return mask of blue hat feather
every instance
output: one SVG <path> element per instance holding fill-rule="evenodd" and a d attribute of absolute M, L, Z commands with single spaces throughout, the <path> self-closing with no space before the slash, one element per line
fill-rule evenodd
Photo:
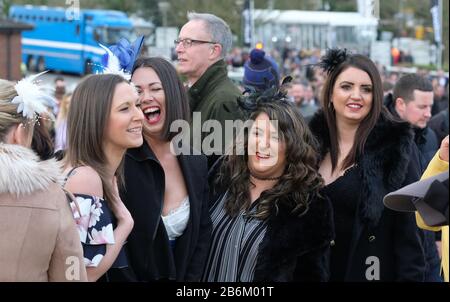
<path fill-rule="evenodd" d="M 144 36 L 138 37 L 131 45 L 125 38 L 121 38 L 117 44 L 108 47 L 114 56 L 119 60 L 120 68 L 127 73 L 131 73 L 134 63 L 138 57 L 144 40 Z M 109 66 L 109 53 L 107 52 L 102 58 L 102 62 L 103 66 Z"/>

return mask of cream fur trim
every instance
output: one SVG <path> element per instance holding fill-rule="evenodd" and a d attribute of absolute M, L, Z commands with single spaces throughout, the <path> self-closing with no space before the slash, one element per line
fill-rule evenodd
<path fill-rule="evenodd" d="M 27 195 L 36 191 L 45 190 L 53 183 L 57 182 L 62 184 L 61 164 L 54 159 L 44 161 L 40 161 L 37 155 L 30 149 L 17 145 L 0 143 L 0 194 L 4 193 L 20 195 Z"/>

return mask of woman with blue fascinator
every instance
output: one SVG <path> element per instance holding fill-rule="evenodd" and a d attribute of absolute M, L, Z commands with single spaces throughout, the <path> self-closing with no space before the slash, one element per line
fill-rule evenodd
<path fill-rule="evenodd" d="M 149 58 L 144 57 L 137 60 L 133 69 L 131 80 L 138 90 L 142 110 L 144 114 L 143 131 L 144 143 L 141 147 L 128 149 L 125 159 L 125 189 L 120 193 L 136 224 L 128 239 L 127 250 L 130 261 L 130 265 L 139 281 L 171 280 L 176 281 L 200 281 L 210 242 L 211 223 L 208 210 L 207 160 L 204 155 L 193 155 L 193 150 L 188 155 L 178 151 L 172 140 L 178 133 L 171 131 L 172 122 L 179 120 L 189 121 L 190 115 L 188 99 L 185 89 L 172 64 L 164 59 L 155 57 Z"/>

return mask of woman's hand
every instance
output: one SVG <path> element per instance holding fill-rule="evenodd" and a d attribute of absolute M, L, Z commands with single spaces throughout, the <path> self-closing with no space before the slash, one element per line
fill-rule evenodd
<path fill-rule="evenodd" d="M 113 187 L 114 198 L 110 201 L 111 209 L 118 222 L 118 224 L 123 224 L 129 226 L 131 231 L 131 229 L 134 225 L 134 221 L 129 211 L 121 199 L 119 193 L 116 178 L 114 178 Z"/>

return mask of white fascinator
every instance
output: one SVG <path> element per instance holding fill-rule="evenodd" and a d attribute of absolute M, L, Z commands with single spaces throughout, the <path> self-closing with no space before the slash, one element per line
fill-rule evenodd
<path fill-rule="evenodd" d="M 36 79 L 47 71 L 40 73 L 35 75 L 29 76 L 17 82 L 17 83 L 14 87 L 18 95 L 13 98 L 11 102 L 15 104 L 18 104 L 17 113 L 21 113 L 25 118 L 32 119 L 37 118 L 35 116 L 47 111 L 46 104 L 51 104 L 55 103 L 54 99 L 48 92 L 48 87 L 39 84 L 38 80 Z"/>

